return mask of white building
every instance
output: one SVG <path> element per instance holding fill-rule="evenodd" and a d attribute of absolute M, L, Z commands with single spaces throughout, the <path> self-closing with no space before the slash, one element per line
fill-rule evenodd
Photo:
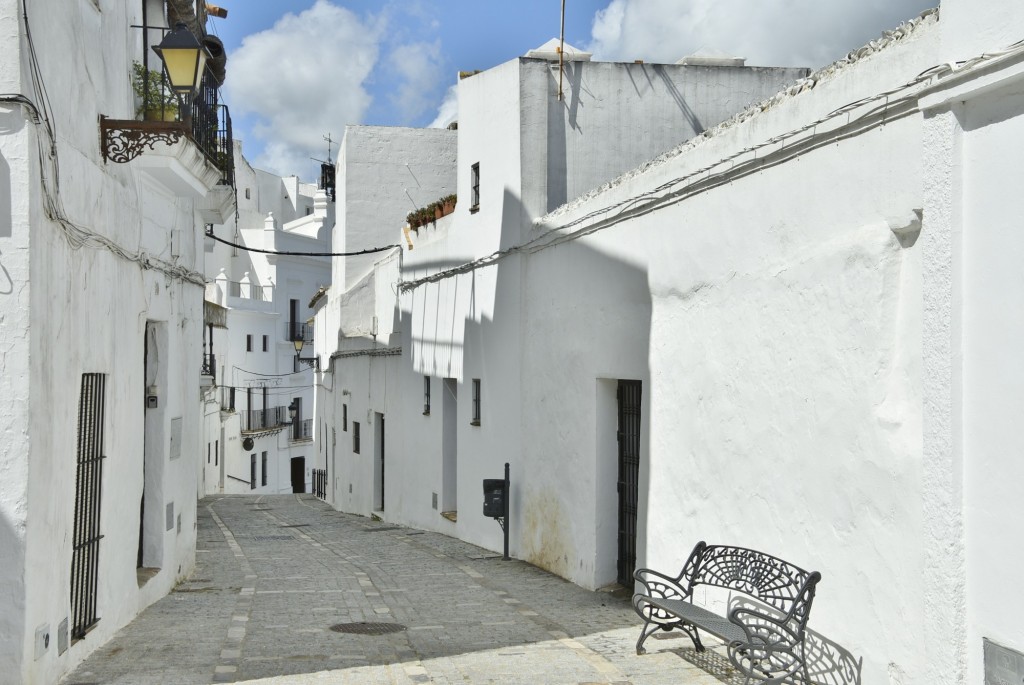
<path fill-rule="evenodd" d="M 606 523 L 590 493 L 588 508 L 568 512 L 551 509 L 581 481 L 594 478 L 592 467 L 544 455 L 525 462 L 523 384 L 528 382 L 523 365 L 524 338 L 548 339 L 569 336 L 573 344 L 591 344 L 595 339 L 575 339 L 554 320 L 546 331 L 521 326 L 529 302 L 521 296 L 527 264 L 514 255 L 506 265 L 442 279 L 399 297 L 398 282 L 437 274 L 531 239 L 533 219 L 715 124 L 809 72 L 795 69 L 591 62 L 588 54 L 567 48 L 563 99 L 558 101 L 558 57 L 543 49 L 460 81 L 458 132 L 349 127 L 338 170 L 341 213 L 335 244 L 360 236 L 345 252 L 402 242 L 402 252 L 380 256 L 371 273 L 366 266 L 353 271 L 351 257 L 335 260 L 333 285 L 317 314 L 317 353 L 331 357 L 322 392 L 324 431 L 331 435 L 323 464 L 332 478 L 328 500 L 341 509 L 443 532 L 500 550 L 502 531 L 481 513 L 483 478 L 501 478 L 504 462 L 511 463 L 515 494 L 543 484 L 560 492 L 537 494 L 552 501 L 515 503 L 512 523 L 513 553 L 591 588 L 614 581 L 615 548 L 595 550 Z M 398 232 L 408 211 L 436 201 L 458 189 L 455 212 L 412 231 Z M 571 264 L 564 264 L 565 283 L 547 293 L 548 300 L 576 287 Z M 619 312 L 597 313 L 602 322 L 626 316 Z M 634 364 L 616 378 L 640 378 Z M 580 553 L 570 561 L 562 555 L 562 546 Z M 608 273 L 607 287 L 615 287 L 616 274 Z"/>
<path fill-rule="evenodd" d="M 306 253 L 330 253 L 335 204 L 324 190 L 293 177 L 282 178 L 250 167 L 236 144 L 236 176 L 238 215 L 211 229 L 223 242 L 207 237 L 207 301 L 226 309 L 226 328 L 212 333 L 216 391 L 211 393 L 204 430 L 206 441 L 203 492 L 252 493 L 310 492 L 314 455 L 312 437 L 315 370 L 312 364 L 296 362 L 295 339 L 303 340 L 302 358 L 312 358 L 313 340 L 309 302 L 317 290 L 330 282 L 331 260 L 325 256 L 306 256 Z"/>
<path fill-rule="evenodd" d="M 340 437 L 327 467 L 335 469 L 335 506 L 452 534 L 498 550 L 501 530 L 481 515 L 481 479 L 501 477 L 503 461 L 511 463 L 511 553 L 590 588 L 613 582 L 634 564 L 676 571 L 697 540 L 754 547 L 823 573 L 811 619 L 818 674 L 829 683 L 1004 683 L 1024 659 L 1023 600 L 1015 588 L 1024 559 L 1024 502 L 1017 491 L 1024 476 L 1016 420 L 1024 408 L 1024 377 L 1015 344 L 1024 332 L 1020 176 L 1012 151 L 1024 144 L 1023 10 L 1007 0 L 945 0 L 941 14 L 931 11 L 698 137 L 587 193 L 606 178 L 577 178 L 561 161 L 608 150 L 584 144 L 557 155 L 560 127 L 594 91 L 583 63 L 581 88 L 569 77 L 564 104 L 548 86 L 528 89 L 534 63 L 523 59 L 461 81 L 458 139 L 458 205 L 455 214 L 413 235 L 400 263 L 401 306 L 389 347 L 400 339 L 401 360 L 371 377 L 340 354 L 333 360 L 335 382 L 363 425 L 359 455 Z M 618 153 L 622 141 L 602 131 L 595 138 Z"/>
<path fill-rule="evenodd" d="M 163 3 L 35 0 L 0 3 L 0 93 L 0 128 L 0 459 L 0 680 L 30 684 L 53 683 L 191 571 L 194 562 L 201 349 L 203 321 L 203 222 L 224 220 L 219 210 L 231 201 L 230 158 L 225 155 L 226 112 L 207 99 L 195 110 L 205 138 L 201 149 L 197 130 L 169 121 L 143 129 L 134 118 L 141 106 L 132 89 L 133 61 L 161 69 L 150 47 L 162 39 L 159 29 L 144 34 L 132 25 L 167 26 Z M 203 22 L 192 18 L 192 30 L 201 34 Z"/>

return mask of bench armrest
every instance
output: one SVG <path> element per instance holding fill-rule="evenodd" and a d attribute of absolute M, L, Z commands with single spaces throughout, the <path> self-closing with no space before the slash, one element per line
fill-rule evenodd
<path fill-rule="evenodd" d="M 775 617 L 748 607 L 737 607 L 728 614 L 729 621 L 739 626 L 745 634 L 744 642 L 734 641 L 728 647 L 728 658 L 735 668 L 745 675 L 762 679 L 766 676 L 773 678 L 772 682 L 781 682 L 786 677 L 798 673 L 804 665 L 803 642 L 802 635 L 792 628 L 790 619 Z"/>
<path fill-rule="evenodd" d="M 641 568 L 634 571 L 633 578 L 644 587 L 643 593 L 651 597 L 673 599 L 688 599 L 691 593 L 690 589 L 681 586 L 679 577 L 672 577 L 652 569 Z"/>

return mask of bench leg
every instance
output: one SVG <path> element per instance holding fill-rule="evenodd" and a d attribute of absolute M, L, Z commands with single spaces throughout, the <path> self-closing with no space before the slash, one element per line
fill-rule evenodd
<path fill-rule="evenodd" d="M 658 629 L 661 628 L 659 624 L 646 621 L 636 645 L 636 655 L 642 655 L 646 653 L 646 649 L 642 646 L 645 640 Z"/>
<path fill-rule="evenodd" d="M 706 651 L 706 649 L 701 642 L 697 628 L 690 624 L 684 623 L 679 627 L 692 639 L 695 649 L 698 653 Z"/>

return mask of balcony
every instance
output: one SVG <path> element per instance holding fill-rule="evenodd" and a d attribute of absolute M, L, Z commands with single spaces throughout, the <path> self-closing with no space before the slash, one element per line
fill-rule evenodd
<path fill-rule="evenodd" d="M 161 59 L 149 48 L 150 34 L 169 30 L 156 27 L 142 27 L 144 36 L 142 61 L 134 64 L 133 86 L 137 97 L 136 119 L 100 118 L 101 149 L 105 162 L 126 163 L 136 159 L 135 165 L 178 196 L 205 200 L 200 209 L 207 221 L 219 222 L 226 219 L 233 202 L 234 167 L 231 120 L 227 106 L 220 102 L 220 82 L 208 66 L 201 76 L 196 96 L 182 98 L 173 91 L 165 78 Z"/>
<path fill-rule="evenodd" d="M 285 322 L 285 340 L 292 341 L 302 340 L 304 344 L 313 342 L 313 326 L 306 323 L 291 321 Z"/>
<path fill-rule="evenodd" d="M 305 441 L 312 440 L 313 419 L 307 419 L 294 422 L 291 438 L 291 442 Z"/>
<path fill-rule="evenodd" d="M 220 386 L 220 405 L 221 411 L 228 412 L 235 412 L 236 388 L 234 387 Z"/>
<path fill-rule="evenodd" d="M 216 356 L 212 353 L 202 355 L 201 375 L 203 378 L 203 383 L 204 387 L 208 387 L 214 385 L 216 380 Z M 209 381 L 206 380 L 208 377 Z"/>
<path fill-rule="evenodd" d="M 247 281 L 240 282 L 228 282 L 228 291 L 229 297 L 252 300 L 256 302 L 260 302 L 273 303 L 273 286 L 264 286 Z"/>
<path fill-rule="evenodd" d="M 288 407 L 278 406 L 264 409 L 252 409 L 239 411 L 242 432 L 257 432 L 285 427 L 291 422 L 288 415 Z"/>

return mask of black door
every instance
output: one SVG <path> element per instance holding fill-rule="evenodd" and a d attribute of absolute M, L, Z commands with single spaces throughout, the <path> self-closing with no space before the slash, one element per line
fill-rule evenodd
<path fill-rule="evenodd" d="M 617 581 L 628 589 L 633 587 L 632 575 L 636 564 L 636 537 L 638 502 L 638 488 L 640 456 L 641 382 L 620 380 L 617 389 L 618 409 L 618 451 L 619 455 L 618 484 L 619 509 L 618 520 L 618 546 Z"/>
<path fill-rule="evenodd" d="M 305 461 L 304 457 L 295 457 L 291 459 L 291 483 L 294 494 L 305 493 Z"/>

